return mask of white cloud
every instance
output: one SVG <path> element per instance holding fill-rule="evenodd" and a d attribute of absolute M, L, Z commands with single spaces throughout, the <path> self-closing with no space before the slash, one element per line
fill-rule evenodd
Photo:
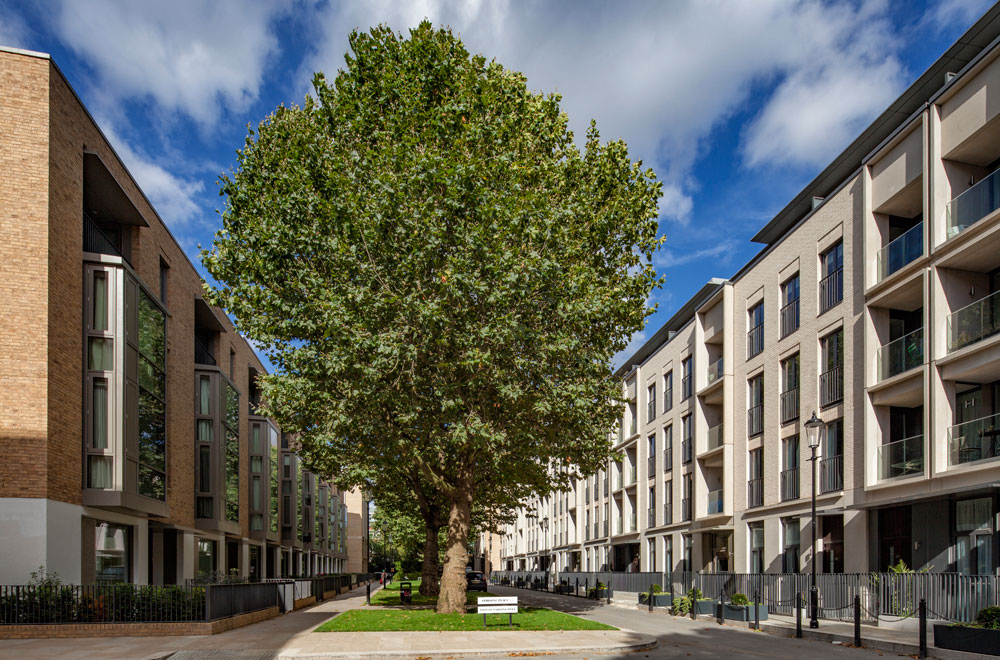
<path fill-rule="evenodd" d="M 941 0 L 936 7 L 927 13 L 924 21 L 939 29 L 943 29 L 953 25 L 965 27 L 970 25 L 987 11 L 992 4 L 994 0 Z"/>
<path fill-rule="evenodd" d="M 734 240 L 726 240 L 702 249 L 684 252 L 677 254 L 674 250 L 663 248 L 654 255 L 653 265 L 661 271 L 691 263 L 709 260 L 717 264 L 727 264 L 738 249 L 738 243 Z"/>
<path fill-rule="evenodd" d="M 277 2 L 244 2 L 229 0 L 206 3 L 195 0 L 172 0 L 168 2 L 135 2 L 127 0 L 61 0 L 53 12 L 52 26 L 57 35 L 96 71 L 103 92 L 120 100 L 151 97 L 163 112 L 184 112 L 203 126 L 213 126 L 222 110 L 241 111 L 257 98 L 268 58 L 277 52 L 279 44 L 271 29 L 273 19 L 289 8 L 289 0 Z"/>
<path fill-rule="evenodd" d="M 647 334 L 645 330 L 640 330 L 632 335 L 626 347 L 612 358 L 612 368 L 616 370 L 624 365 L 625 361 L 629 359 L 643 344 L 646 340 Z"/>
<path fill-rule="evenodd" d="M 3 2 L 0 2 L 0 45 L 26 49 L 28 40 L 29 30 L 27 26 L 21 17 L 13 11 L 8 8 Z"/>

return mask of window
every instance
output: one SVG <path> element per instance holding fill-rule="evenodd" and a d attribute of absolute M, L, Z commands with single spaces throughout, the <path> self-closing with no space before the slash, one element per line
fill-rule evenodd
<path fill-rule="evenodd" d="M 820 401 L 821 407 L 829 406 L 841 401 L 843 397 L 843 329 L 840 329 L 821 339 L 820 378 Z"/>
<path fill-rule="evenodd" d="M 159 262 L 159 274 L 160 300 L 163 305 L 167 305 L 168 275 L 169 267 L 163 259 L 161 258 Z"/>
<path fill-rule="evenodd" d="M 656 538 L 648 539 L 648 569 L 651 573 L 656 571 Z"/>
<path fill-rule="evenodd" d="M 683 435 L 682 440 L 682 462 L 685 464 L 692 462 L 692 420 L 691 415 L 687 415 L 682 418 L 682 431 Z"/>
<path fill-rule="evenodd" d="M 672 424 L 664 429 L 664 439 L 663 460 L 664 472 L 669 472 L 673 469 L 672 457 L 673 453 L 672 444 Z"/>
<path fill-rule="evenodd" d="M 166 411 L 165 402 L 166 382 L 165 367 L 165 314 L 144 290 L 139 289 L 138 324 L 138 494 L 165 501 L 166 443 Z"/>
<path fill-rule="evenodd" d="M 655 485 L 648 488 L 648 527 L 656 527 L 656 519 L 655 506 L 657 502 Z"/>
<path fill-rule="evenodd" d="M 755 507 L 763 505 L 763 448 L 757 448 L 749 451 L 748 462 L 748 507 Z"/>
<path fill-rule="evenodd" d="M 664 498 L 663 505 L 664 509 L 663 518 L 663 524 L 666 525 L 672 524 L 673 520 L 672 513 L 672 480 L 666 480 L 664 483 Z"/>
<path fill-rule="evenodd" d="M 232 522 L 239 522 L 239 412 L 240 406 L 239 393 L 227 381 L 224 385 L 226 412 L 223 420 L 225 439 L 225 519 Z"/>
<path fill-rule="evenodd" d="M 822 458 L 820 465 L 821 480 L 820 484 L 822 493 L 843 490 L 843 456 L 844 444 L 843 419 L 836 419 L 827 424 L 823 437 Z"/>
<path fill-rule="evenodd" d="M 764 311 L 763 300 L 748 310 L 748 325 L 750 329 L 748 333 L 747 355 L 748 359 L 753 357 L 762 352 L 764 344 Z"/>
<path fill-rule="evenodd" d="M 819 294 L 820 292 L 820 314 L 840 303 L 843 297 L 843 242 L 839 242 L 820 256 L 821 264 Z"/>
<path fill-rule="evenodd" d="M 751 573 L 764 573 L 764 529 L 762 523 L 749 524 L 750 548 L 750 563 L 749 568 Z"/>
<path fill-rule="evenodd" d="M 691 535 L 683 535 L 683 547 L 682 570 L 684 572 L 690 573 L 692 569 L 693 540 Z"/>
<path fill-rule="evenodd" d="M 216 570 L 216 542 L 211 540 L 198 539 L 198 576 L 207 577 L 212 576 Z"/>
<path fill-rule="evenodd" d="M 781 338 L 786 337 L 799 328 L 800 324 L 800 283 L 799 276 L 796 272 L 794 276 L 781 285 L 781 299 L 780 322 Z"/>
<path fill-rule="evenodd" d="M 798 519 L 787 519 L 782 521 L 783 550 L 782 555 L 782 572 L 787 573 L 799 573 L 800 525 Z"/>
<path fill-rule="evenodd" d="M 687 357 L 682 362 L 682 385 L 681 401 L 686 400 L 691 397 L 693 392 L 692 371 L 692 357 Z"/>
<path fill-rule="evenodd" d="M 794 435 L 783 439 L 782 444 L 782 458 L 783 466 L 780 479 L 781 495 L 782 502 L 799 498 L 799 435 Z"/>
<path fill-rule="evenodd" d="M 647 388 L 647 423 L 652 422 L 656 416 L 656 384 L 654 383 Z"/>
<path fill-rule="evenodd" d="M 130 536 L 130 528 L 99 521 L 95 525 L 95 582 L 129 582 L 131 578 Z"/>
<path fill-rule="evenodd" d="M 664 536 L 664 572 L 672 572 L 673 570 L 672 536 Z"/>
<path fill-rule="evenodd" d="M 780 402 L 781 423 L 786 423 L 799 419 L 799 388 L 800 366 L 799 354 L 795 354 L 781 362 L 781 374 L 782 386 Z"/>
<path fill-rule="evenodd" d="M 683 475 L 682 485 L 683 489 L 682 496 L 682 521 L 690 521 L 692 518 L 692 503 L 691 499 L 692 493 L 692 475 L 690 473 Z"/>
<path fill-rule="evenodd" d="M 114 472 L 114 460 L 116 440 L 119 432 L 119 425 L 113 416 L 116 387 L 115 368 L 114 310 L 111 306 L 115 270 L 91 268 L 88 272 L 87 291 L 89 302 L 85 307 L 89 315 L 87 326 L 86 387 L 86 412 L 88 419 L 84 441 L 86 454 L 85 473 L 86 488 L 112 489 L 116 487 Z"/>
<path fill-rule="evenodd" d="M 673 401 L 673 375 L 671 371 L 664 375 L 663 407 L 663 411 L 666 412 L 672 409 Z"/>
<path fill-rule="evenodd" d="M 763 421 L 764 387 L 763 374 L 759 374 L 748 380 L 748 419 L 747 424 L 748 436 L 754 436 L 763 433 Z"/>

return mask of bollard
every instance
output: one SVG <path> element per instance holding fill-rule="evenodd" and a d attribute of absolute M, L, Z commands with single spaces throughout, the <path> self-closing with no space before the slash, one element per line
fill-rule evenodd
<path fill-rule="evenodd" d="M 652 584 L 650 584 L 648 595 L 648 611 L 653 612 L 654 607 L 653 603 L 654 597 L 653 589 L 652 588 Z"/>
<path fill-rule="evenodd" d="M 754 629 L 760 632 L 759 615 L 759 604 L 760 602 L 759 589 L 755 590 L 753 608 L 754 606 Z"/>
<path fill-rule="evenodd" d="M 795 638 L 802 638 L 802 593 L 797 591 L 795 600 L 796 618 L 796 631 Z"/>
<path fill-rule="evenodd" d="M 367 604 L 369 605 L 371 604 L 370 599 L 370 594 L 371 590 L 370 587 L 370 583 L 366 585 L 366 596 Z"/>
<path fill-rule="evenodd" d="M 724 607 L 723 602 L 724 596 L 724 592 L 721 587 L 719 597 L 717 608 L 717 623 L 722 626 L 724 622 Z"/>
<path fill-rule="evenodd" d="M 920 599 L 919 604 L 919 647 L 918 658 L 927 658 L 928 653 L 927 640 L 927 616 L 926 599 Z"/>
<path fill-rule="evenodd" d="M 575 590 L 574 595 L 579 596 L 579 577 L 575 578 Z"/>
<path fill-rule="evenodd" d="M 854 602 L 854 646 L 861 648 L 861 602 L 860 595 L 855 595 Z"/>
<path fill-rule="evenodd" d="M 585 596 L 589 597 L 589 577 L 585 579 Z"/>
<path fill-rule="evenodd" d="M 609 573 L 609 577 L 606 589 L 606 604 L 610 605 L 612 601 L 612 579 L 613 575 Z"/>

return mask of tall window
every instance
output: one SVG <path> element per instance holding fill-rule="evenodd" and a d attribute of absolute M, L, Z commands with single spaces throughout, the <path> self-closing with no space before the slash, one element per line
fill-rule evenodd
<path fill-rule="evenodd" d="M 747 424 L 748 432 L 748 436 L 754 436 L 763 433 L 763 420 L 764 388 L 763 373 L 753 377 L 748 380 L 748 420 Z"/>
<path fill-rule="evenodd" d="M 748 507 L 755 507 L 763 505 L 763 448 L 757 448 L 750 451 L 748 457 Z"/>
<path fill-rule="evenodd" d="M 211 540 L 198 539 L 198 575 L 207 577 L 213 575 L 216 570 L 216 542 Z"/>
<path fill-rule="evenodd" d="M 656 384 L 654 383 L 647 388 L 647 423 L 652 422 L 656 416 Z"/>
<path fill-rule="evenodd" d="M 841 490 L 843 486 L 843 460 L 844 442 L 843 419 L 836 419 L 827 424 L 823 438 L 823 457 L 820 463 L 821 480 L 820 484 L 822 493 Z"/>
<path fill-rule="evenodd" d="M 104 582 L 127 582 L 131 580 L 130 528 L 105 522 L 96 522 L 95 527 L 95 581 L 99 583 Z"/>
<path fill-rule="evenodd" d="M 114 436 L 118 425 L 112 424 L 111 403 L 113 399 L 115 359 L 114 352 L 114 317 L 113 300 L 115 269 L 95 269 L 88 270 L 89 303 L 87 307 L 88 314 L 87 343 L 87 405 L 89 420 L 87 425 L 86 458 L 86 484 L 88 488 L 110 489 L 115 488 L 114 469 Z"/>
<path fill-rule="evenodd" d="M 692 475 L 689 473 L 683 476 L 682 484 L 683 488 L 682 507 L 682 518 L 684 521 L 688 521 L 692 519 Z"/>
<path fill-rule="evenodd" d="M 272 533 L 277 533 L 279 525 L 279 461 L 278 438 L 277 432 L 274 428 L 269 426 L 268 431 L 269 456 L 270 460 L 269 467 L 270 496 L 269 509 L 270 518 L 269 523 L 269 528 Z"/>
<path fill-rule="evenodd" d="M 693 540 L 691 535 L 683 535 L 683 549 L 682 570 L 685 572 L 692 572 L 692 564 Z"/>
<path fill-rule="evenodd" d="M 656 516 L 655 509 L 657 501 L 655 485 L 648 488 L 648 527 L 656 527 Z"/>
<path fill-rule="evenodd" d="M 682 418 L 682 462 L 685 464 L 692 462 L 692 440 L 693 428 L 691 415 L 687 415 Z"/>
<path fill-rule="evenodd" d="M 648 540 L 648 570 L 652 572 L 656 571 L 656 538 L 652 538 Z"/>
<path fill-rule="evenodd" d="M 781 307 L 780 314 L 781 338 L 786 337 L 799 328 L 800 324 L 800 280 L 797 272 L 794 276 L 781 285 Z"/>
<path fill-rule="evenodd" d="M 782 501 L 796 500 L 799 496 L 799 435 L 794 435 L 783 439 L 782 448 L 781 497 Z"/>
<path fill-rule="evenodd" d="M 666 412 L 672 409 L 673 403 L 673 372 L 671 370 L 665 374 L 664 379 L 663 404 L 663 411 Z"/>
<path fill-rule="evenodd" d="M 682 385 L 681 401 L 685 400 L 691 397 L 693 392 L 692 365 L 692 357 L 687 357 L 682 362 Z"/>
<path fill-rule="evenodd" d="M 782 553 L 782 572 L 787 573 L 796 573 L 800 571 L 799 562 L 800 540 L 800 524 L 797 518 L 787 519 L 782 521 L 783 552 Z"/>
<path fill-rule="evenodd" d="M 648 436 L 647 470 L 647 478 L 651 479 L 655 477 L 656 447 L 656 435 L 655 433 Z"/>
<path fill-rule="evenodd" d="M 223 420 L 225 440 L 225 519 L 234 522 L 239 522 L 239 413 L 240 405 L 238 392 L 227 382 L 225 386 L 225 402 L 226 408 Z"/>
<path fill-rule="evenodd" d="M 828 406 L 843 400 L 843 329 L 840 329 L 821 339 L 820 388 L 820 406 Z"/>
<path fill-rule="evenodd" d="M 763 300 L 748 310 L 748 326 L 750 329 L 748 333 L 747 355 L 748 359 L 753 357 L 762 352 L 764 344 L 764 309 Z"/>
<path fill-rule="evenodd" d="M 153 300 L 140 287 L 138 295 L 138 493 L 159 500 L 165 500 L 166 444 L 165 421 L 166 417 L 165 402 L 166 381 L 165 368 L 165 315 Z"/>
<path fill-rule="evenodd" d="M 750 546 L 750 573 L 763 573 L 765 569 L 764 564 L 764 528 L 762 523 L 754 523 L 749 526 Z"/>
<path fill-rule="evenodd" d="M 664 537 L 664 570 L 669 573 L 673 571 L 674 568 L 673 563 L 672 540 L 672 536 L 668 535 Z"/>
<path fill-rule="evenodd" d="M 664 509 L 663 518 L 663 524 L 667 525 L 672 524 L 673 520 L 672 511 L 672 493 L 673 491 L 672 480 L 666 480 L 664 483 L 664 498 L 663 505 Z"/>
<path fill-rule="evenodd" d="M 843 245 L 841 241 L 822 254 L 820 259 L 821 263 L 820 282 L 820 313 L 824 312 L 841 302 L 843 295 Z"/>
<path fill-rule="evenodd" d="M 780 402 L 781 422 L 786 424 L 799 418 L 799 389 L 800 367 L 799 353 L 781 361 L 781 398 Z"/>
<path fill-rule="evenodd" d="M 672 458 L 673 454 L 672 443 L 672 425 L 665 427 L 664 431 L 663 464 L 665 472 L 670 472 L 673 467 Z"/>

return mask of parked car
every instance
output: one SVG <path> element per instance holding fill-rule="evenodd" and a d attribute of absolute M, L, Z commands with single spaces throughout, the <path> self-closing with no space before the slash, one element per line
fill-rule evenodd
<path fill-rule="evenodd" d="M 478 591 L 487 592 L 487 582 L 483 573 L 478 571 L 471 571 L 466 573 L 467 581 L 467 591 Z"/>

